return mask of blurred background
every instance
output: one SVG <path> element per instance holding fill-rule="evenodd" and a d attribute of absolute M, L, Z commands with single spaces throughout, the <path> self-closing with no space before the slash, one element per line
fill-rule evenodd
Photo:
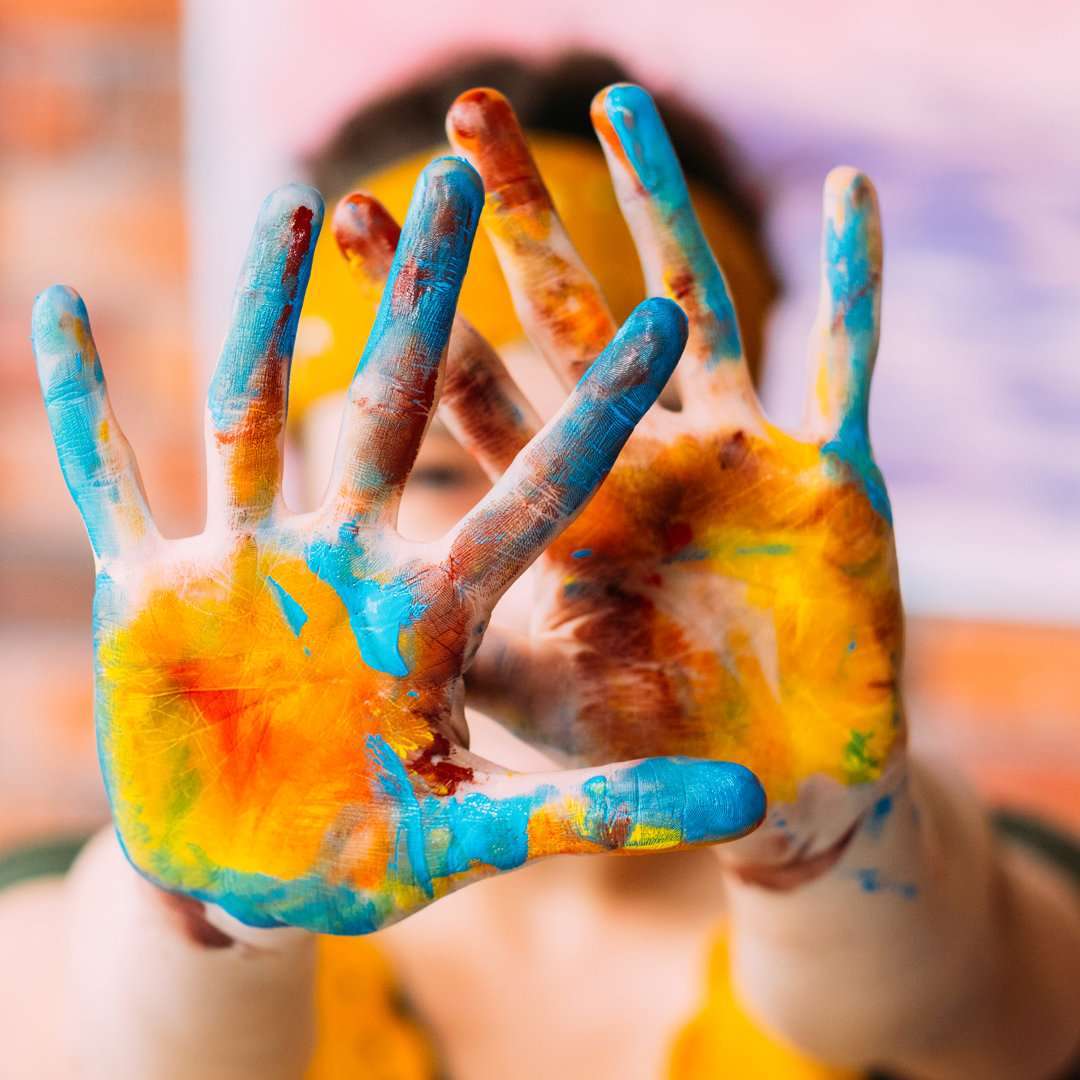
<path fill-rule="evenodd" d="M 545 61 L 573 47 L 608 53 L 651 89 L 678 94 L 725 131 L 765 208 L 765 233 L 785 287 L 767 340 L 764 399 L 774 421 L 793 424 L 800 414 L 806 337 L 816 305 L 821 182 L 841 162 L 865 169 L 879 188 L 886 235 L 885 317 L 871 416 L 875 447 L 892 494 L 909 626 L 908 692 L 915 738 L 956 756 L 988 797 L 1080 829 L 1080 84 L 1075 73 L 1080 7 L 1057 0 L 999 3 L 952 0 L 868 3 L 709 0 L 651 5 L 553 0 L 534 6 L 482 0 L 381 4 L 318 0 L 6 0 L 0 10 L 0 762 L 0 849 L 52 834 L 87 830 L 106 818 L 93 745 L 89 624 L 93 574 L 88 544 L 60 477 L 37 388 L 28 336 L 32 297 L 53 280 L 75 285 L 87 301 L 117 411 L 139 457 L 150 498 L 167 536 L 196 531 L 202 516 L 201 398 L 223 332 L 235 275 L 259 204 L 271 186 L 303 176 L 303 163 L 356 108 L 467 52 L 499 52 Z"/>

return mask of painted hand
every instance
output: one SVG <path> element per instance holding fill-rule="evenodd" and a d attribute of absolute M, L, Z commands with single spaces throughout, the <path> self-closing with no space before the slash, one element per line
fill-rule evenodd
<path fill-rule="evenodd" d="M 675 753 L 740 761 L 760 775 L 773 803 L 773 854 L 782 859 L 828 846 L 878 797 L 875 783 L 905 737 L 898 681 L 902 647 L 902 616 L 889 504 L 867 435 L 867 399 L 878 334 L 881 244 L 875 196 L 868 179 L 851 169 L 836 169 L 826 183 L 822 302 L 815 332 L 806 421 L 798 434 L 781 432 L 763 418 L 743 360 L 736 320 L 723 279 L 698 224 L 676 158 L 651 100 L 641 88 L 619 85 L 598 95 L 592 115 L 645 271 L 647 292 L 677 299 L 689 316 L 689 342 L 675 375 L 682 411 L 653 407 L 640 423 L 590 507 L 543 555 L 531 638 L 489 640 L 468 680 L 478 703 L 572 761 L 591 762 L 631 753 Z M 450 109 L 448 128 L 453 146 L 478 166 L 488 192 L 485 219 L 531 340 L 570 386 L 602 348 L 614 327 L 604 299 L 564 232 L 507 102 L 492 90 L 464 93 Z"/>
<path fill-rule="evenodd" d="M 642 304 L 571 395 L 563 411 L 524 450 L 488 496 L 441 541 L 426 546 L 406 541 L 395 530 L 397 504 L 438 392 L 441 362 L 483 197 L 479 180 L 468 164 L 443 158 L 420 178 L 375 328 L 352 385 L 329 493 L 318 511 L 298 516 L 283 506 L 280 485 L 288 367 L 322 207 L 316 191 L 292 186 L 272 194 L 263 208 L 239 283 L 229 330 L 207 404 L 208 522 L 202 535 L 172 542 L 156 532 L 130 450 L 112 414 L 82 301 L 58 285 L 38 298 L 33 335 L 43 391 L 64 474 L 90 534 L 98 569 L 94 616 L 97 727 L 101 760 L 119 834 L 132 864 L 157 885 L 219 904 L 245 922 L 344 933 L 365 932 L 406 915 L 458 886 L 544 854 L 658 848 L 721 840 L 752 829 L 765 811 L 757 780 L 739 766 L 671 758 L 554 774 L 514 774 L 468 753 L 461 680 L 499 595 L 581 508 L 667 377 L 685 340 L 685 319 L 663 299 Z"/>

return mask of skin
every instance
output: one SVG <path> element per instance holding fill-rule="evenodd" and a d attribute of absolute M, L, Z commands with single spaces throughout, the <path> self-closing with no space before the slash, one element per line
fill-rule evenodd
<path fill-rule="evenodd" d="M 560 773 L 518 775 L 468 753 L 461 681 L 501 593 L 583 506 L 670 372 L 685 339 L 683 316 L 666 300 L 643 303 L 547 427 L 532 440 L 484 500 L 436 543 L 409 543 L 394 529 L 400 496 L 438 393 L 444 351 L 483 193 L 467 163 L 447 158 L 429 165 L 420 179 L 376 325 L 352 385 L 327 498 L 312 514 L 294 515 L 282 504 L 280 479 L 289 356 L 322 208 L 312 189 L 281 188 L 265 204 L 240 278 L 230 326 L 206 410 L 209 516 L 202 535 L 168 542 L 154 528 L 132 456 L 110 409 L 84 306 L 71 290 L 55 286 L 40 297 L 34 311 L 34 348 L 62 468 L 89 531 L 98 565 L 94 628 L 98 743 L 118 834 L 132 865 L 164 889 L 216 904 L 251 926 L 291 925 L 324 932 L 363 933 L 400 918 L 465 883 L 555 853 L 666 849 L 738 836 L 758 823 L 765 806 L 759 783 L 742 767 L 672 758 Z"/>

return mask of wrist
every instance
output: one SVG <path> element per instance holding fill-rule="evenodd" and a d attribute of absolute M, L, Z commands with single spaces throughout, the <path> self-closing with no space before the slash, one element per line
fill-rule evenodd
<path fill-rule="evenodd" d="M 730 882 L 784 894 L 809 884 L 833 871 L 847 855 L 850 847 L 858 841 L 861 833 L 875 837 L 883 831 L 885 822 L 908 787 L 910 764 L 906 746 L 895 750 L 881 774 L 872 782 L 849 786 L 819 774 L 802 782 L 796 802 L 772 802 L 765 820 L 754 834 L 715 848 Z"/>
<path fill-rule="evenodd" d="M 993 1009 L 1003 969 L 1001 936 L 994 932 L 995 844 L 984 811 L 965 783 L 910 758 L 894 772 L 891 765 L 876 783 L 878 799 L 859 819 L 839 858 L 815 879 L 783 891 L 731 874 L 728 878 L 734 980 L 753 1011 L 803 1049 L 826 1062 L 859 1067 L 892 1066 L 938 1055 L 945 1044 L 966 1038 Z"/>

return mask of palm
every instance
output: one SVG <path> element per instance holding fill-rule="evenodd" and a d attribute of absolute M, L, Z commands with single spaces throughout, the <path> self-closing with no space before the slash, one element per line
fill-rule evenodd
<path fill-rule="evenodd" d="M 287 882 L 344 875 L 356 889 L 359 903 L 338 913 L 346 924 L 381 921 L 379 912 L 364 907 L 389 887 L 401 908 L 416 907 L 435 879 L 468 866 L 438 865 L 448 855 L 427 844 L 423 859 L 397 859 L 397 838 L 407 826 L 406 794 L 434 817 L 462 780 L 473 780 L 472 760 L 462 752 L 460 720 L 453 709 L 466 637 L 480 618 L 454 597 L 438 574 L 422 565 L 388 566 L 354 537 L 344 544 L 302 542 L 300 536 L 260 535 L 235 542 L 224 555 L 207 560 L 183 552 L 147 569 L 139 583 L 103 584 L 96 609 L 100 748 L 119 829 L 135 862 L 167 885 L 214 894 L 222 890 L 222 868 L 249 869 Z M 326 565 L 362 567 L 352 581 L 333 580 Z M 379 581 L 412 581 L 411 589 L 385 588 Z M 441 613 L 439 619 L 415 615 L 425 605 Z M 387 865 L 397 862 L 393 882 L 385 882 Z"/>
<path fill-rule="evenodd" d="M 896 680 L 901 622 L 890 527 L 874 509 L 862 485 L 810 443 L 797 441 L 766 425 L 753 435 L 741 430 L 692 434 L 671 415 L 680 433 L 670 440 L 634 436 L 592 503 L 543 556 L 539 637 L 562 647 L 575 669 L 581 727 L 570 750 L 588 759 L 629 748 L 738 760 L 755 770 L 775 797 L 793 796 L 796 781 L 818 772 L 852 784 L 867 779 L 888 753 L 896 733 Z"/>
<path fill-rule="evenodd" d="M 293 515 L 280 498 L 286 376 L 322 205 L 316 192 L 283 188 L 266 201 L 238 287 L 231 325 L 207 402 L 208 522 L 202 535 L 172 542 L 157 534 L 130 449 L 115 424 L 82 301 L 55 285 L 34 306 L 34 339 L 42 385 L 65 477 L 86 523 L 99 568 L 95 601 L 96 721 L 105 779 L 121 840 L 135 868 L 164 888 L 220 904 L 246 923 L 361 933 L 402 917 L 460 885 L 546 854 L 641 848 L 658 849 L 725 839 L 755 826 L 765 810 L 760 786 L 739 766 L 667 759 L 548 774 L 515 774 L 468 753 L 461 681 L 498 597 L 584 504 L 673 366 L 686 330 L 677 308 L 662 301 L 641 306 L 553 421 L 483 500 L 442 541 L 418 546 L 397 534 L 397 507 L 435 399 L 454 308 L 482 198 L 478 177 L 461 161 L 431 164 L 420 180 L 379 317 L 351 387 L 335 469 L 322 507 L 308 515 Z"/>

